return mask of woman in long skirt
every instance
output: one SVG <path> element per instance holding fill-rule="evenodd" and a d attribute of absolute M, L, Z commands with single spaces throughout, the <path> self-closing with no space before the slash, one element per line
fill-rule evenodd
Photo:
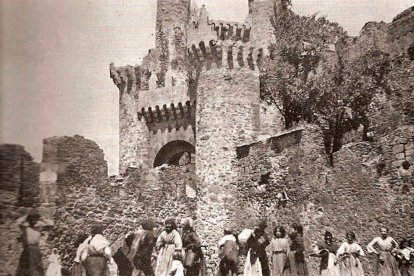
<path fill-rule="evenodd" d="M 375 237 L 367 246 L 367 251 L 377 255 L 377 262 L 376 275 L 381 276 L 400 276 L 400 271 L 399 271 L 396 259 L 394 255 L 396 254 L 396 249 L 398 248 L 398 244 L 393 238 L 388 235 L 388 229 L 384 227 L 380 228 L 381 237 Z"/>
<path fill-rule="evenodd" d="M 46 274 L 46 276 L 61 276 L 61 270 L 60 257 L 56 248 L 53 248 L 52 250 L 52 254 L 48 257 L 49 265 Z"/>
<path fill-rule="evenodd" d="M 360 257 L 365 256 L 363 249 L 355 242 L 356 238 L 355 234 L 351 231 L 346 234 L 347 241 L 341 244 L 337 252 L 337 256 L 339 265 L 340 273 L 341 276 L 364 276 L 364 273 L 362 265 L 360 261 Z"/>
<path fill-rule="evenodd" d="M 246 244 L 246 248 L 248 251 L 246 258 L 244 270 L 244 276 L 260 276 L 264 275 L 263 270 L 262 263 L 260 258 L 263 253 L 266 254 L 265 249 L 269 242 L 264 235 L 264 228 L 257 227 L 248 239 Z"/>
<path fill-rule="evenodd" d="M 182 241 L 180 235 L 176 229 L 175 219 L 167 219 L 165 222 L 165 229 L 159 236 L 156 242 L 156 247 L 159 252 L 158 254 L 156 267 L 155 274 L 157 276 L 168 276 L 171 269 L 173 259 L 173 255 L 175 251 L 182 251 Z"/>
<path fill-rule="evenodd" d="M 308 276 L 309 274 L 307 265 L 305 259 L 304 252 L 305 250 L 303 238 L 303 226 L 299 224 L 294 223 L 291 227 L 290 234 L 289 234 L 291 242 L 290 243 L 290 249 L 288 253 L 289 266 L 288 264 L 289 269 L 286 271 L 286 275 L 297 276 Z"/>
<path fill-rule="evenodd" d="M 325 276 L 339 276 L 339 269 L 337 265 L 336 256 L 337 251 L 339 247 L 338 244 L 334 242 L 332 233 L 326 230 L 324 240 L 325 241 L 317 243 L 314 249 L 316 256 L 321 258 L 320 269 L 320 275 Z"/>
<path fill-rule="evenodd" d="M 280 226 L 274 228 L 274 238 L 270 241 L 270 246 L 272 265 L 272 276 L 283 276 L 286 269 L 287 255 L 289 248 L 289 242 L 286 236 L 286 232 L 284 227 Z"/>
<path fill-rule="evenodd" d="M 39 246 L 39 243 L 41 239 L 41 233 L 38 229 L 36 225 L 40 219 L 40 215 L 36 211 L 32 210 L 29 214 L 18 219 L 17 222 L 23 233 L 22 239 L 23 247 L 23 251 L 20 258 L 18 268 L 17 266 L 16 276 L 44 276 L 44 271 L 42 263 L 42 258 Z"/>

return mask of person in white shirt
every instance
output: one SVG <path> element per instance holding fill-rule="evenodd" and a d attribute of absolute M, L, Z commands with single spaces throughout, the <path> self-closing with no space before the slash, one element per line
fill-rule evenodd
<path fill-rule="evenodd" d="M 180 252 L 176 251 L 173 255 L 173 259 L 169 275 L 174 276 L 184 276 L 184 267 L 182 261 L 182 255 Z"/>
<path fill-rule="evenodd" d="M 375 237 L 367 246 L 367 252 L 377 255 L 377 262 L 376 275 L 381 276 L 401 276 L 398 268 L 397 262 L 394 255 L 396 255 L 396 249 L 398 248 L 398 244 L 393 238 L 388 235 L 389 230 L 385 227 L 382 227 L 380 230 L 381 235 L 379 237 Z"/>
<path fill-rule="evenodd" d="M 108 274 L 108 263 L 111 259 L 111 254 L 110 243 L 103 235 L 104 226 L 102 224 L 98 224 L 91 230 L 92 238 L 88 242 L 87 252 L 87 256 L 84 262 L 86 273 L 87 276 L 100 276 Z"/>

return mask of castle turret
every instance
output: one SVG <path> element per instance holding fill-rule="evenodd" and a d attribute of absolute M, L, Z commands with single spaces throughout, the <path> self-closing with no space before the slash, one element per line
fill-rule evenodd
<path fill-rule="evenodd" d="M 235 226 L 237 218 L 235 214 L 239 198 L 237 186 L 234 182 L 235 177 L 233 165 L 236 159 L 236 146 L 254 141 L 259 127 L 259 72 L 262 50 L 251 47 L 249 43 L 244 43 L 240 40 L 225 39 L 216 43 L 203 41 L 196 45 L 191 46 L 189 50 L 189 58 L 191 63 L 200 73 L 197 83 L 196 131 L 197 135 L 196 148 L 196 173 L 198 182 L 197 229 L 201 237 L 210 247 L 206 255 L 208 267 L 214 267 L 217 261 L 215 253 L 219 249 L 215 247 L 223 232 L 227 226 Z M 207 275 L 213 275 L 214 271 L 209 271 Z"/>
<path fill-rule="evenodd" d="M 186 30 L 190 17 L 190 8 L 191 0 L 158 0 L 157 3 L 156 30 L 156 41 L 155 45 L 158 62 L 158 71 L 163 78 L 170 65 L 173 70 L 184 71 L 184 64 L 186 48 L 186 43 L 187 39 Z"/>

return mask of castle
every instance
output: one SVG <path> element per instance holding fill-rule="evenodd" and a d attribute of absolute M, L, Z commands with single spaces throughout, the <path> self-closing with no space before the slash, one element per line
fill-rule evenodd
<path fill-rule="evenodd" d="M 246 0 L 249 10 L 245 23 L 210 20 L 205 6 L 199 9 L 191 6 L 191 0 L 157 0 L 155 48 L 150 50 L 140 66 L 110 67 L 110 76 L 119 90 L 119 106 L 120 176 L 108 178 L 104 153 L 95 142 L 81 137 L 51 137 L 44 140 L 42 164 L 36 164 L 21 146 L 7 145 L 0 148 L 2 184 L 2 213 L 0 226 L 7 231 L 2 240 L 2 252 L 13 252 L 2 260 L 0 275 L 6 275 L 14 269 L 21 247 L 16 241 L 19 231 L 13 220 L 25 212 L 27 206 L 37 205 L 42 215 L 54 219 L 55 226 L 48 236 L 44 249 L 47 253 L 55 246 L 61 251 L 65 267 L 70 267 L 74 253 L 72 243 L 78 234 L 96 220 L 104 222 L 107 226 L 105 233 L 114 244 L 115 259 L 121 269 L 120 275 L 128 275 L 130 268 L 122 252 L 122 239 L 128 231 L 134 230 L 142 218 L 152 217 L 160 227 L 167 217 L 193 217 L 196 221 L 196 230 L 206 247 L 208 275 L 214 275 L 218 262 L 217 243 L 227 226 L 237 231 L 256 226 L 258 219 L 267 219 L 270 233 L 274 224 L 286 225 L 299 220 L 305 227 L 305 245 L 307 249 L 329 229 L 340 240 L 347 230 L 355 230 L 360 244 L 366 244 L 377 233 L 380 226 L 387 225 L 398 239 L 413 231 L 414 189 L 399 179 L 398 170 L 403 160 L 414 162 L 414 121 L 412 101 L 412 84 L 414 80 L 414 62 L 409 57 L 414 39 L 414 8 L 408 9 L 397 16 L 391 24 L 368 22 L 359 37 L 350 39 L 350 48 L 353 55 L 368 45 L 379 44 L 395 61 L 395 66 L 388 77 L 395 93 L 376 97 L 372 120 L 379 134 L 370 142 L 353 137 L 345 137 L 344 146 L 333 155 L 335 166 L 328 165 L 320 128 L 314 125 L 304 124 L 285 130 L 279 109 L 260 100 L 261 75 L 266 68 L 263 61 L 269 56 L 269 46 L 277 41 L 272 20 L 287 2 L 282 0 Z M 363 264 L 369 276 L 376 266 L 374 258 L 367 258 Z M 312 275 L 318 271 L 318 261 L 307 257 Z"/>
<path fill-rule="evenodd" d="M 233 162 L 237 159 L 236 147 L 255 142 L 260 136 L 275 134 L 281 130 L 276 109 L 267 107 L 265 112 L 259 98 L 261 61 L 268 53 L 268 46 L 275 41 L 271 20 L 277 1 L 248 1 L 249 13 L 245 22 L 229 22 L 209 19 L 206 7 L 199 9 L 192 8 L 190 0 L 173 0 L 171 1 L 157 1 L 156 32 L 155 49 L 151 49 L 140 66 L 110 67 L 110 76 L 119 89 L 120 119 L 120 173 L 124 172 L 130 168 L 138 168 L 142 171 L 165 164 L 178 165 L 183 155 L 195 163 L 195 170 L 197 191 L 201 196 L 197 203 L 197 218 L 222 218 L 218 221 L 199 219 L 198 223 L 201 232 L 205 228 L 216 235 L 210 238 L 212 243 L 218 239 L 226 225 L 236 218 L 230 214 L 228 206 L 239 199 L 232 184 L 236 176 Z M 214 214 L 210 207 L 214 205 L 220 206 Z"/>

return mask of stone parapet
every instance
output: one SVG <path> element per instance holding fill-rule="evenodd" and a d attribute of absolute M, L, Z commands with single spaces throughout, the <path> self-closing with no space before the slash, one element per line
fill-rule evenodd
<path fill-rule="evenodd" d="M 201 68 L 209 71 L 212 68 L 225 68 L 229 69 L 240 68 L 247 68 L 251 70 L 260 70 L 262 61 L 265 54 L 266 50 L 262 48 L 254 48 L 248 44 L 240 43 L 241 42 L 228 44 L 228 43 L 222 44 L 211 41 L 208 43 L 201 41 L 196 45 L 192 45 L 188 50 L 190 64 L 196 68 Z"/>

